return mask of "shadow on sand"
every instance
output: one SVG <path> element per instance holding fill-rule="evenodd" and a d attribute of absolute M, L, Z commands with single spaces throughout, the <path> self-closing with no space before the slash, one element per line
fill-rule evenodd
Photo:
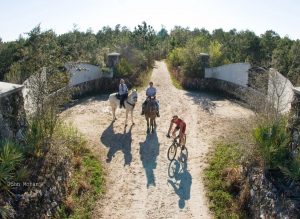
<path fill-rule="evenodd" d="M 106 161 L 109 163 L 118 151 L 122 151 L 124 155 L 124 166 L 126 165 L 130 165 L 130 164 L 132 160 L 131 148 L 132 140 L 132 135 L 131 133 L 133 125 L 131 125 L 127 133 L 126 131 L 126 127 L 125 126 L 123 134 L 121 133 L 115 133 L 113 126 L 113 122 L 105 129 L 100 138 L 100 140 L 105 146 L 109 148 Z"/>
<path fill-rule="evenodd" d="M 215 101 L 220 101 L 225 100 L 225 96 L 221 93 L 220 92 L 202 91 L 197 91 L 199 92 L 193 91 L 189 91 L 185 94 L 190 97 L 191 97 L 195 104 L 199 105 L 203 110 L 208 112 L 212 114 L 216 107 Z"/>
<path fill-rule="evenodd" d="M 140 158 L 142 162 L 146 174 L 147 180 L 147 189 L 151 185 L 155 186 L 156 185 L 155 181 L 154 170 L 156 168 L 157 164 L 157 157 L 159 154 L 159 148 L 160 146 L 156 132 L 152 133 L 154 134 L 147 134 L 146 140 L 145 141 L 140 143 Z"/>
<path fill-rule="evenodd" d="M 168 179 L 168 183 L 172 186 L 175 192 L 179 197 L 179 199 L 178 204 L 180 209 L 183 209 L 185 206 L 185 201 L 190 199 L 190 192 L 191 188 L 192 180 L 191 174 L 188 172 L 187 167 L 187 163 L 182 163 L 175 159 L 171 161 L 171 162 L 174 167 L 174 174 L 172 178 Z"/>

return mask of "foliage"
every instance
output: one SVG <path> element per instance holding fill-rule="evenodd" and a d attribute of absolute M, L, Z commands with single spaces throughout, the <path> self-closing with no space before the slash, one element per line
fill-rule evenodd
<path fill-rule="evenodd" d="M 11 188 L 9 184 L 9 183 L 16 182 L 17 178 L 21 178 L 17 171 L 20 167 L 21 164 L 23 160 L 23 155 L 21 151 L 19 146 L 14 143 L 10 141 L 1 141 L 0 144 L 0 193 L 5 194 L 9 194 Z"/>
<path fill-rule="evenodd" d="M 179 47 L 174 49 L 168 54 L 168 59 L 167 59 L 171 66 L 174 67 L 178 67 L 183 65 L 184 61 L 184 49 Z"/>
<path fill-rule="evenodd" d="M 123 58 L 121 58 L 121 59 L 118 63 L 116 67 L 116 71 L 115 71 L 118 77 L 125 77 L 131 75 L 133 70 L 132 69 L 132 68 L 128 62 Z"/>
<path fill-rule="evenodd" d="M 258 146 L 258 149 L 265 163 L 265 166 L 269 168 L 275 168 L 273 169 L 279 168 L 282 166 L 286 166 L 288 159 L 288 150 L 287 145 L 289 141 L 289 136 L 285 129 L 286 125 L 286 120 L 282 118 L 281 120 L 275 121 L 266 122 L 258 125 L 258 127 L 253 130 L 253 136 Z"/>
<path fill-rule="evenodd" d="M 286 176 L 290 179 L 294 181 L 300 181 L 300 156 L 299 154 L 291 160 L 289 160 L 288 164 L 285 166 L 280 166 L 281 170 L 284 174 Z"/>
<path fill-rule="evenodd" d="M 73 152 L 72 161 L 74 167 L 74 171 L 72 175 L 72 178 L 68 184 L 68 192 L 67 196 L 59 210 L 56 216 L 59 218 L 90 218 L 93 207 L 95 204 L 95 202 L 104 191 L 104 182 L 103 171 L 99 161 L 92 153 L 87 147 L 87 142 L 81 134 L 74 128 L 65 124 L 60 124 L 56 129 L 55 134 L 56 142 L 64 142 L 65 147 L 69 148 Z"/>
<path fill-rule="evenodd" d="M 213 155 L 209 160 L 209 166 L 204 170 L 205 178 L 205 184 L 208 190 L 208 196 L 210 200 L 211 204 L 210 208 L 214 213 L 217 218 L 239 218 L 243 214 L 242 209 L 238 209 L 238 198 L 233 195 L 230 190 L 230 185 L 224 177 L 223 171 L 227 168 L 234 168 L 239 165 L 239 161 L 242 155 L 237 145 L 233 145 L 221 143 L 218 143 L 216 147 L 215 151 Z"/>

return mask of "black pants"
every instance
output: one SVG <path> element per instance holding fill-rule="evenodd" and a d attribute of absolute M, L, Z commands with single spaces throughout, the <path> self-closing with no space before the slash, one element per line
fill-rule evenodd
<path fill-rule="evenodd" d="M 120 107 L 124 106 L 123 107 L 125 108 L 124 102 L 127 98 L 128 97 L 128 93 L 121 95 L 120 96 Z"/>

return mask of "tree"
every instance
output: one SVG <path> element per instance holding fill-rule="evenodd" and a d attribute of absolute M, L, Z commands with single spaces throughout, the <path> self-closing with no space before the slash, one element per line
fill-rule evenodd
<path fill-rule="evenodd" d="M 292 45 L 292 41 L 287 37 L 283 37 L 285 38 L 279 40 L 277 45 L 273 52 L 272 57 L 272 67 L 277 69 L 279 72 L 285 76 L 287 76 L 289 69 L 290 63 L 289 56 L 289 52 Z"/>
<path fill-rule="evenodd" d="M 272 58 L 272 54 L 277 45 L 278 41 L 280 40 L 280 36 L 275 32 L 271 30 L 267 30 L 263 35 L 262 33 L 260 42 L 261 50 L 261 64 L 266 67 L 270 67 L 271 66 Z"/>
<path fill-rule="evenodd" d="M 298 86 L 300 83 L 300 40 L 296 40 L 291 47 L 289 54 L 290 65 L 289 70 L 287 75 L 293 83 L 293 84 Z"/>
<path fill-rule="evenodd" d="M 191 36 L 190 34 L 190 30 L 187 28 L 183 28 L 180 26 L 175 26 L 174 29 L 171 30 L 170 37 L 170 42 L 171 50 L 177 47 L 184 47 L 188 41 Z"/>

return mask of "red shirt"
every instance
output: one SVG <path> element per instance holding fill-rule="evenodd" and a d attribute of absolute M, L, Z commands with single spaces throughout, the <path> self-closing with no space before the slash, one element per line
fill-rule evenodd
<path fill-rule="evenodd" d="M 181 124 L 184 126 L 186 126 L 186 124 L 183 120 L 179 119 L 178 118 L 176 122 L 174 122 L 179 128 Z"/>

